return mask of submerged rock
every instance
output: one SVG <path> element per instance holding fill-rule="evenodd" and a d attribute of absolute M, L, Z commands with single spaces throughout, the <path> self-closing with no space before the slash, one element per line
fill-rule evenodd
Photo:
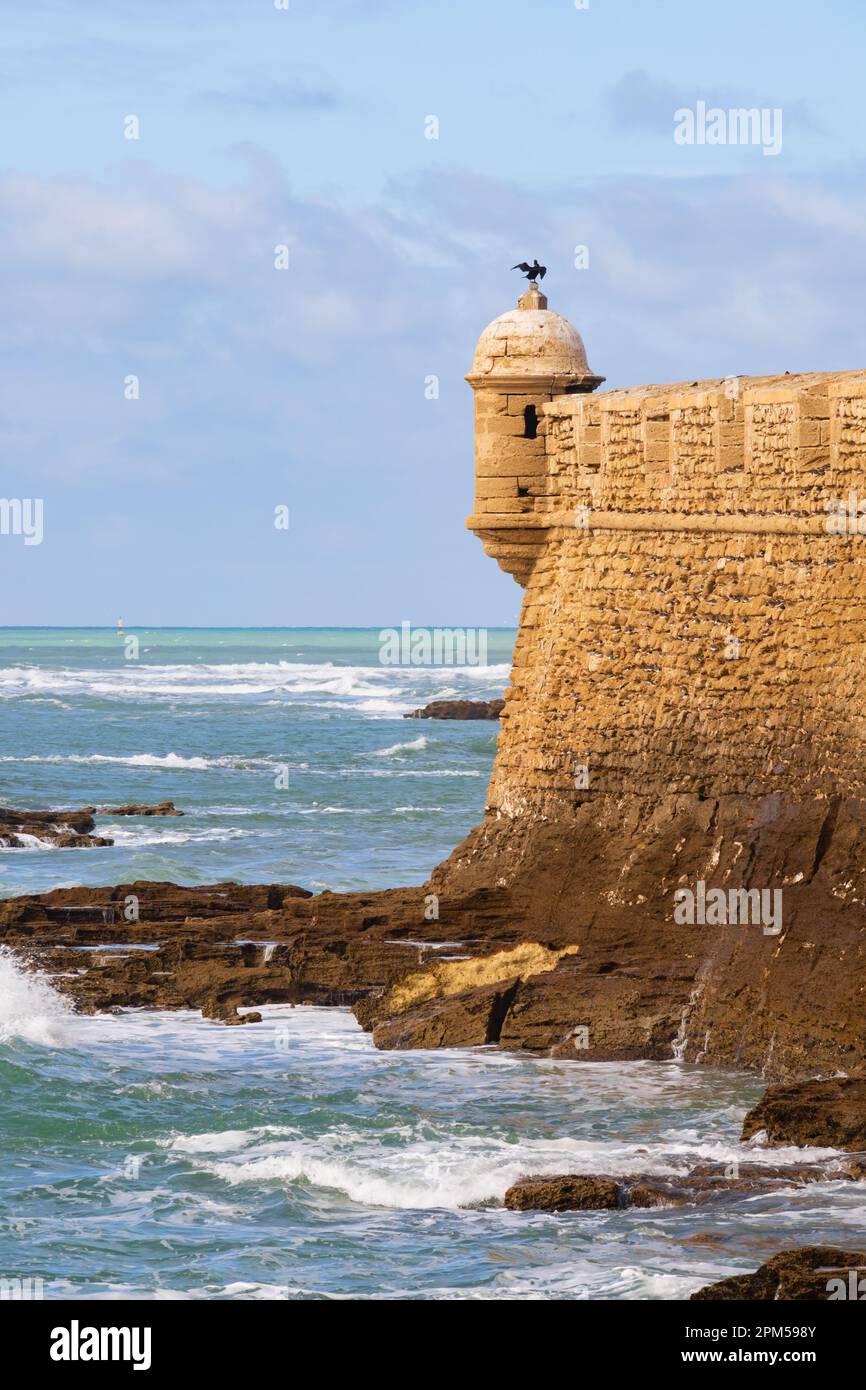
<path fill-rule="evenodd" d="M 120 816 L 183 816 L 184 812 L 177 809 L 171 800 L 153 805 L 134 803 L 127 804 L 116 807 L 98 807 L 98 814 Z"/>

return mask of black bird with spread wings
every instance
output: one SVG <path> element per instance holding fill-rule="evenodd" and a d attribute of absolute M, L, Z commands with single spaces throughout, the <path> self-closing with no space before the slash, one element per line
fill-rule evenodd
<path fill-rule="evenodd" d="M 543 279 L 546 273 L 546 267 L 539 264 L 536 257 L 532 265 L 525 261 L 512 267 L 512 269 L 517 269 L 525 273 L 527 279 L 534 283 L 540 278 Z"/>

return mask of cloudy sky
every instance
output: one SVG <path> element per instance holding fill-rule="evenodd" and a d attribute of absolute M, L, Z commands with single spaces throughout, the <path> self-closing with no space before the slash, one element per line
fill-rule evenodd
<path fill-rule="evenodd" d="M 2 0 L 0 212 L 2 496 L 45 499 L 44 543 L 0 535 L 0 624 L 137 624 L 267 625 L 512 624 L 521 592 L 463 528 L 472 498 L 471 392 L 463 380 L 480 329 L 513 302 L 520 286 L 510 264 L 536 255 L 548 265 L 547 294 L 584 334 L 591 366 L 613 385 L 717 375 L 866 367 L 863 59 L 866 15 L 862 0 L 730 0 L 715 6 L 680 0 L 441 0 L 250 0 Z M 754 106 L 782 111 L 783 148 L 676 143 L 674 110 Z M 276 506 L 290 507 L 290 530 L 274 529 Z M 289 247 L 289 270 L 274 268 L 276 245 Z M 439 399 L 425 399 L 425 377 L 437 375 Z M 575 269 L 575 246 L 588 247 L 588 268 Z M 138 377 L 139 399 L 127 400 L 129 377 Z"/>

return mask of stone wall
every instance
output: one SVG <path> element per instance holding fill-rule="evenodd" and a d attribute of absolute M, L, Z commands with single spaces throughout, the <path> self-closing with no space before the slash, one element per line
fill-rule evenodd
<path fill-rule="evenodd" d="M 558 395 L 545 405 L 545 472 L 537 475 L 530 511 L 486 510 L 468 521 L 488 550 L 526 589 L 485 821 L 433 876 L 443 890 L 487 883 L 521 892 L 528 924 L 549 943 L 579 942 L 581 955 L 519 998 L 511 1014 L 540 1045 L 569 1056 L 570 1025 L 587 1024 L 591 1040 L 586 1058 L 677 1055 L 789 1076 L 866 1065 L 866 535 L 857 534 L 858 492 L 866 499 L 866 371 L 641 387 L 592 395 Z M 678 927 L 673 913 L 676 889 L 700 881 L 729 888 L 784 890 L 784 930 L 773 936 L 752 925 Z"/>
<path fill-rule="evenodd" d="M 531 542 L 534 548 L 489 804 L 506 812 L 535 808 L 546 814 L 580 796 L 574 769 L 588 765 L 589 793 L 763 794 L 783 790 L 822 795 L 864 793 L 866 716 L 857 692 L 866 687 L 866 537 L 828 533 L 828 503 L 866 483 L 866 373 L 635 388 L 593 396 L 560 396 L 545 406 L 547 470 L 520 531 L 506 513 L 472 518 L 493 551 Z"/>

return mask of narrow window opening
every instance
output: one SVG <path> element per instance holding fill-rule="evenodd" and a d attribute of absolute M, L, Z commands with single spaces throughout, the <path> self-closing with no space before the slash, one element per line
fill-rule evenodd
<path fill-rule="evenodd" d="M 524 437 L 530 439 L 535 439 L 537 436 L 538 419 L 535 405 L 530 404 L 526 406 L 523 413 L 524 417 Z"/>

